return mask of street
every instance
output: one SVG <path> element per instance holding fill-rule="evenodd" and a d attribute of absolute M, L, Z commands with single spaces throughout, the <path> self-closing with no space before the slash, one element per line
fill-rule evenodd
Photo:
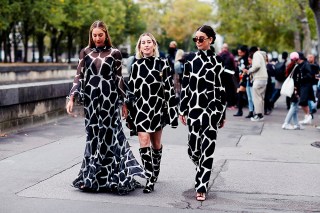
<path fill-rule="evenodd" d="M 155 191 L 150 194 L 144 194 L 140 188 L 125 196 L 105 193 L 84 193 L 70 186 L 79 171 L 84 149 L 85 139 L 84 120 L 81 116 L 60 118 L 48 124 L 21 130 L 0 138 L 0 196 L 1 202 L 0 213 L 39 213 L 64 212 L 68 213 L 99 212 L 179 213 L 194 212 L 208 213 L 217 212 L 320 212 L 320 149 L 310 145 L 314 142 L 320 141 L 320 131 L 313 126 L 305 126 L 305 130 L 282 130 L 281 126 L 286 114 L 284 99 L 280 98 L 272 114 L 265 117 L 264 122 L 253 122 L 245 118 L 246 110 L 243 117 L 234 117 L 235 110 L 227 110 L 227 121 L 224 128 L 219 131 L 210 183 L 210 189 L 205 202 L 196 201 L 194 187 L 195 168 L 187 154 L 187 128 L 180 123 L 177 129 L 173 129 L 168 126 L 164 129 L 163 138 L 163 157 L 159 179 L 155 186 Z M 129 132 L 123 123 L 125 131 L 135 157 L 141 162 L 138 151 L 139 147 L 138 137 L 129 137 Z M 314 124 L 320 124 L 319 113 L 314 118 Z M 302 119 L 302 109 L 299 113 L 299 118 Z M 137 178 L 143 185 L 145 180 Z"/>

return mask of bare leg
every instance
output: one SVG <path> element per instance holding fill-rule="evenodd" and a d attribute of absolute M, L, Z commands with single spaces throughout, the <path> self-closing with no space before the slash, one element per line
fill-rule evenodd
<path fill-rule="evenodd" d="M 140 148 L 146 147 L 150 147 L 151 134 L 150 133 L 142 132 L 138 132 L 138 136 L 140 144 Z"/>
<path fill-rule="evenodd" d="M 156 132 L 150 134 L 150 137 L 153 149 L 157 150 L 161 149 L 161 142 L 162 130 L 160 130 Z"/>

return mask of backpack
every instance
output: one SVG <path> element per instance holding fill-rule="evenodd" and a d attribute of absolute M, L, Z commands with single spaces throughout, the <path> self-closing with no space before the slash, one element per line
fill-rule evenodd
<path fill-rule="evenodd" d="M 279 62 L 275 64 L 275 79 L 281 82 L 283 82 L 286 78 L 286 73 L 285 75 L 286 69 L 286 61 L 282 61 L 284 62 Z"/>

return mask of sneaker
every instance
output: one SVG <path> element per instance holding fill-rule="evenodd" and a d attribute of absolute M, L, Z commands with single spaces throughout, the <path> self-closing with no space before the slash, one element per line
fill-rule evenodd
<path fill-rule="evenodd" d="M 312 117 L 309 113 L 309 115 L 305 115 L 305 119 L 301 121 L 299 121 L 299 124 L 311 124 L 312 122 Z"/>
<path fill-rule="evenodd" d="M 320 126 L 317 126 L 316 129 L 320 130 Z"/>
<path fill-rule="evenodd" d="M 265 119 L 263 118 L 265 117 L 256 115 L 253 117 L 251 117 L 251 121 L 262 121 Z"/>
<path fill-rule="evenodd" d="M 293 130 L 294 128 L 292 125 L 284 123 L 282 126 L 282 129 L 287 130 Z"/>
<path fill-rule="evenodd" d="M 303 130 L 305 128 L 301 125 L 294 125 L 293 128 L 295 130 Z"/>

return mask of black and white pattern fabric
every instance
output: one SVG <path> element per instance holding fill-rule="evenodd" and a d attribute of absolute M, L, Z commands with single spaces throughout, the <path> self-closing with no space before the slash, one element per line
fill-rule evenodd
<path fill-rule="evenodd" d="M 179 111 L 180 115 L 187 116 L 187 124 L 189 128 L 188 145 L 189 145 L 188 154 L 197 167 L 196 183 L 195 186 L 197 192 L 207 192 L 208 183 L 213 162 L 213 155 L 215 147 L 218 125 L 225 115 L 226 101 L 226 96 L 224 84 L 227 73 L 223 72 L 222 59 L 210 50 L 204 51 L 199 50 L 197 53 L 188 55 L 185 65 L 185 69 L 183 78 L 181 98 Z"/>
<path fill-rule="evenodd" d="M 154 173 L 155 183 L 158 179 L 158 177 L 160 173 L 160 166 L 161 162 L 162 154 L 163 147 L 161 145 L 161 148 L 159 150 L 155 149 L 152 148 L 152 159 L 154 171 Z"/>
<path fill-rule="evenodd" d="M 116 49 L 111 47 L 97 48 L 92 48 L 86 47 L 80 53 L 78 68 L 70 94 L 83 93 L 84 97 L 84 108 L 86 136 L 86 142 L 83 162 L 78 177 L 73 181 L 73 186 L 82 189 L 93 191 L 115 191 L 121 194 L 124 194 L 134 189 L 136 184 L 133 178 L 134 175 L 145 177 L 143 169 L 136 160 L 130 148 L 122 127 L 119 106 L 120 102 L 125 98 L 124 82 L 122 77 L 121 68 L 121 53 Z"/>
<path fill-rule="evenodd" d="M 188 126 L 189 130 L 188 139 L 189 140 L 188 147 L 188 154 L 190 158 L 196 166 L 196 170 L 195 187 L 196 191 L 200 193 L 203 192 L 207 192 L 213 161 L 213 155 L 214 153 L 217 134 L 217 131 L 212 129 L 208 126 L 204 127 L 203 129 L 199 126 Z"/>
<path fill-rule="evenodd" d="M 166 59 L 162 59 L 154 57 L 149 57 L 145 58 L 141 58 L 133 63 L 128 85 L 132 94 L 127 93 L 130 100 L 133 95 L 135 101 L 134 105 L 135 115 L 133 119 L 136 126 L 137 132 L 153 132 L 161 130 L 166 124 L 170 124 L 173 127 L 177 127 L 178 123 L 178 115 L 172 76 L 170 75 L 171 69 Z"/>
<path fill-rule="evenodd" d="M 152 160 L 152 154 L 151 147 L 142 147 L 144 148 L 140 148 L 139 151 L 141 158 L 142 163 L 144 167 L 146 178 L 147 176 L 147 180 L 146 185 L 143 191 L 145 193 L 149 193 L 153 191 L 154 189 L 154 184 L 156 180 L 154 174 L 154 166 Z"/>
<path fill-rule="evenodd" d="M 206 50 L 208 52 L 200 51 L 195 54 L 190 54 L 185 64 L 185 69 L 183 79 L 181 98 L 180 106 L 179 110 L 181 115 L 187 116 L 187 124 L 190 125 L 210 126 L 210 128 L 216 128 L 224 114 L 226 103 L 226 97 L 225 88 L 223 85 L 223 78 L 226 74 L 223 72 L 223 68 L 221 58 L 215 55 L 211 50 Z"/>

